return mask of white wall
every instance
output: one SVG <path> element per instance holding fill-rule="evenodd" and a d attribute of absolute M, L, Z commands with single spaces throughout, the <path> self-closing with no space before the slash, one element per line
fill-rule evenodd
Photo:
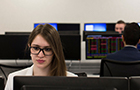
<path fill-rule="evenodd" d="M 83 28 L 83 24 L 86 22 L 115 22 L 120 19 L 121 19 L 127 22 L 133 22 L 131 21 L 139 22 L 140 20 L 140 11 L 139 13 L 140 7 L 140 0 L 0 0 L 0 34 L 4 34 L 5 31 L 32 31 L 33 27 L 33 23 L 38 22 L 48 22 L 67 23 L 80 23 L 81 25 L 81 36 L 82 34 Z M 86 43 L 82 42 L 82 49 L 81 47 L 82 53 L 82 61 L 85 61 L 85 44 Z"/>

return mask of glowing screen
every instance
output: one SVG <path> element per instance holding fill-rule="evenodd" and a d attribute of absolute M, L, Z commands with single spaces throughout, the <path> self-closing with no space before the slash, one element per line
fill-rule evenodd
<path fill-rule="evenodd" d="M 52 25 L 58 32 L 57 26 L 57 23 L 48 23 L 48 24 Z M 34 27 L 35 29 L 38 25 L 42 24 L 43 25 L 47 23 L 45 23 L 34 23 Z"/>
<path fill-rule="evenodd" d="M 88 23 L 84 25 L 84 30 L 87 31 L 93 31 L 102 32 L 106 32 L 106 24 L 104 23 Z"/>
<path fill-rule="evenodd" d="M 92 35 L 92 37 L 87 37 L 86 42 L 86 59 L 99 59 L 104 58 L 106 57 L 108 53 L 112 53 L 122 49 L 124 46 L 124 45 L 122 41 L 121 37 L 113 37 L 111 36 L 107 37 L 109 36 L 97 35 Z"/>

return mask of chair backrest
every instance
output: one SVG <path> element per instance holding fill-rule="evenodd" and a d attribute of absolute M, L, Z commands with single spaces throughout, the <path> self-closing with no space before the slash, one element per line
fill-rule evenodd
<path fill-rule="evenodd" d="M 140 76 L 140 61 L 139 60 L 137 61 L 119 61 L 111 60 L 103 58 L 101 61 L 100 72 L 100 76 L 108 76 L 121 77 L 125 77 L 136 76 Z"/>
<path fill-rule="evenodd" d="M 7 80 L 7 76 L 12 72 L 26 68 L 31 66 L 33 64 L 31 63 L 32 64 L 22 65 L 12 65 L 0 64 L 0 72 L 3 72 L 1 73 L 0 74 L 0 75 L 5 77 L 5 80 Z"/>
<path fill-rule="evenodd" d="M 130 82 L 129 86 L 130 84 L 130 90 L 140 90 L 140 76 L 133 76 L 129 78 L 129 84 Z"/>

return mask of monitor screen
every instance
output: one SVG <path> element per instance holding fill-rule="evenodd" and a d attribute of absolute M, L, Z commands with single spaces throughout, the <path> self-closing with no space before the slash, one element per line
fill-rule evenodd
<path fill-rule="evenodd" d="M 79 35 L 60 35 L 61 40 L 64 52 L 65 60 L 81 60 L 81 36 Z"/>
<path fill-rule="evenodd" d="M 41 90 L 39 89 L 33 89 L 36 85 L 36 87 L 39 86 L 43 88 L 44 86 L 49 89 L 48 90 L 60 90 L 66 88 L 68 88 L 65 90 L 128 90 L 128 82 L 127 78 L 123 77 L 83 77 L 85 78 L 81 77 L 63 77 L 57 76 L 53 77 L 52 75 L 52 77 L 38 76 L 15 76 L 14 79 L 14 90 L 19 90 L 24 86 L 30 87 L 31 88 L 32 86 L 32 89 L 27 89 L 30 90 Z M 62 89 L 58 89 L 55 87 L 58 87 Z M 49 88 L 50 86 L 52 88 Z M 46 90 L 48 89 L 44 89 Z"/>
<path fill-rule="evenodd" d="M 140 22 L 138 24 L 140 27 Z"/>
<path fill-rule="evenodd" d="M 80 24 L 78 23 L 59 23 L 57 24 L 58 26 L 58 30 L 61 31 L 80 31 Z"/>
<path fill-rule="evenodd" d="M 0 51 L 0 59 L 15 59 L 15 60 L 19 59 L 23 59 L 26 60 L 24 59 L 30 60 L 30 56 L 29 51 L 25 51 L 26 45 L 27 45 L 28 37 L 30 35 L 0 35 L 0 42 L 1 40 L 0 48 L 1 46 Z"/>
<path fill-rule="evenodd" d="M 57 27 L 57 23 L 48 23 L 49 24 L 53 26 L 56 30 L 58 30 Z M 34 27 L 35 29 L 38 25 L 43 24 L 41 25 L 48 24 L 46 23 L 34 23 Z"/>
<path fill-rule="evenodd" d="M 92 35 L 88 35 L 86 39 L 86 59 L 99 59 L 106 58 L 106 57 L 109 53 L 113 53 L 122 49 L 124 46 L 122 39 L 121 34 L 115 33 L 95 33 Z M 137 48 L 140 52 L 140 44 L 139 45 L 138 43 Z"/>
<path fill-rule="evenodd" d="M 93 35 L 88 35 L 86 39 L 86 59 L 99 59 L 104 58 L 106 57 L 108 53 L 112 53 L 120 50 L 124 47 L 124 45 L 122 41 L 121 35 L 119 34 L 114 34 L 114 35 L 110 33 L 110 34 L 105 33 L 103 34 L 104 33 L 101 34 L 97 33 Z"/>
<path fill-rule="evenodd" d="M 85 23 L 84 26 L 84 31 L 89 31 L 102 32 L 106 32 L 106 23 Z"/>
<path fill-rule="evenodd" d="M 59 34 L 64 35 L 73 35 L 77 34 L 80 35 L 80 24 L 78 23 L 58 23 L 57 26 Z"/>
<path fill-rule="evenodd" d="M 114 31 L 115 33 L 115 24 L 117 23 L 106 23 L 106 27 L 107 31 Z"/>

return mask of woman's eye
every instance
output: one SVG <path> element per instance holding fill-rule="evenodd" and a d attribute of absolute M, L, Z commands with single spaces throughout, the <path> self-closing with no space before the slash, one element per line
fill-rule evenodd
<path fill-rule="evenodd" d="M 34 50 L 41 50 L 37 47 L 33 47 Z"/>
<path fill-rule="evenodd" d="M 49 48 L 45 48 L 45 51 L 51 51 L 53 49 Z"/>

